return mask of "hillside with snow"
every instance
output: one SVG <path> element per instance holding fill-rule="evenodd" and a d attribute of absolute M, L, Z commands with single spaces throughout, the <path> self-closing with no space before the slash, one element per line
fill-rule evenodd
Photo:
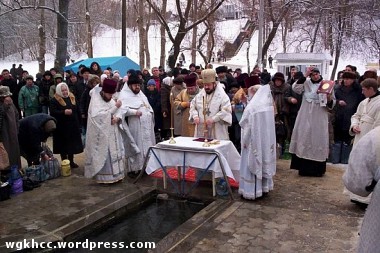
<path fill-rule="evenodd" d="M 94 57 L 119 56 L 121 52 L 121 29 L 117 30 L 109 27 L 104 27 L 101 33 L 93 38 Z M 236 37 L 244 26 L 247 20 L 245 19 L 228 20 L 217 23 L 216 32 L 217 36 L 216 43 L 216 51 L 223 46 L 224 41 L 232 42 Z M 151 66 L 158 66 L 160 59 L 160 33 L 158 25 L 152 25 L 149 30 L 148 38 L 149 44 L 149 48 L 151 55 Z M 30 74 L 35 75 L 38 71 L 38 65 L 37 61 L 32 61 L 24 60 L 22 61 L 13 55 L 6 58 L 0 61 L 0 69 L 10 69 L 13 63 L 22 64 L 24 69 L 29 71 Z M 222 63 L 215 63 L 214 66 L 222 64 L 234 69 L 238 67 L 247 72 L 247 53 L 248 43 L 244 43 L 241 48 L 238 54 L 226 62 Z M 137 30 L 128 29 L 127 34 L 127 56 L 137 63 L 139 62 L 139 51 L 138 47 L 139 43 L 139 39 Z M 258 31 L 255 31 L 250 41 L 249 54 L 250 68 L 254 67 L 257 57 L 257 51 Z M 357 66 L 359 73 L 364 73 L 366 62 L 359 59 L 341 58 L 337 70 L 343 69 L 347 64 L 351 64 Z M 281 52 L 281 40 L 280 36 L 276 36 L 267 54 L 274 55 Z M 46 55 L 46 69 L 51 69 L 54 65 L 54 55 Z M 88 58 L 86 54 L 78 54 L 74 52 L 70 52 L 71 58 L 75 61 Z M 191 40 L 189 34 L 183 42 L 183 47 L 189 47 Z M 187 60 L 185 67 L 187 67 L 190 63 L 188 59 L 191 59 L 190 51 L 183 51 Z M 173 44 L 167 38 L 166 48 L 167 53 Z M 267 70 L 273 75 L 276 71 L 276 63 L 274 62 L 274 68 Z M 203 60 L 199 56 L 196 63 L 204 65 Z M 289 52 L 293 51 L 289 48 Z"/>

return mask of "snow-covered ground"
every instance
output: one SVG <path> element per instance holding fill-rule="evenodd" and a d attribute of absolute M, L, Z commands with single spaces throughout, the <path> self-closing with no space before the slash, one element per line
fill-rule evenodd
<path fill-rule="evenodd" d="M 117 30 L 110 28 L 106 28 L 103 33 L 93 39 L 94 57 L 117 56 L 121 54 L 121 30 Z M 219 22 L 216 29 L 218 34 L 217 47 L 221 47 L 223 41 L 233 41 L 244 26 L 246 21 L 244 18 L 239 20 L 231 20 Z M 151 26 L 149 30 L 149 47 L 151 55 L 151 66 L 158 66 L 160 59 L 160 32 L 158 26 Z M 10 69 L 15 62 L 16 66 L 21 63 L 24 69 L 28 70 L 30 74 L 35 75 L 38 71 L 38 65 L 37 61 L 30 61 L 24 60 L 22 61 L 14 55 L 0 61 L 0 69 Z M 127 56 L 136 62 L 139 63 L 138 52 L 138 31 L 127 30 Z M 223 64 L 233 69 L 239 67 L 245 72 L 247 69 L 247 49 L 248 43 L 245 43 L 238 54 L 227 62 L 218 64 Z M 365 62 L 359 59 L 341 58 L 338 65 L 338 70 L 342 70 L 346 65 L 351 64 L 357 66 L 359 73 L 364 73 L 365 69 Z M 253 67 L 257 58 L 257 50 L 258 32 L 256 31 L 252 37 L 249 50 L 250 68 Z M 46 55 L 46 69 L 52 68 L 54 64 L 54 56 L 50 55 Z M 86 54 L 77 54 L 71 53 L 71 57 L 75 60 L 88 58 Z M 278 47 L 275 45 L 270 48 L 281 48 L 280 41 L 274 39 L 274 43 L 278 43 Z M 272 74 L 276 73 L 276 64 L 274 63 L 273 69 L 267 69 Z M 172 44 L 168 38 L 166 46 L 168 52 Z M 190 51 L 184 51 L 186 59 L 190 58 Z M 200 56 L 196 63 L 204 65 Z M 267 54 L 275 55 L 277 51 L 271 51 Z M 185 39 L 183 44 L 190 43 L 189 40 Z M 187 60 L 186 67 L 191 63 Z M 213 66 L 219 66 L 216 62 Z M 225 29 L 227 27 L 232 29 Z"/>

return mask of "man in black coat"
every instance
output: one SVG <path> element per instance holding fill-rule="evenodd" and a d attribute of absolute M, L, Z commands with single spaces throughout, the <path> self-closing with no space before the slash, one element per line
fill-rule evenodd
<path fill-rule="evenodd" d="M 39 164 L 40 153 L 44 150 L 41 146 L 41 142 L 46 142 L 47 139 L 56 128 L 56 119 L 48 114 L 43 113 L 39 113 L 24 118 L 19 121 L 19 131 L 18 136 L 20 148 L 21 155 L 27 160 L 29 167 L 33 164 Z"/>

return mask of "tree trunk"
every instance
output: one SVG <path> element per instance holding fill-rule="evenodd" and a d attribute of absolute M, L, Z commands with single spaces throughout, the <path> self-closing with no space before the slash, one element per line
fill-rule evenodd
<path fill-rule="evenodd" d="M 161 24 L 160 28 L 161 44 L 161 49 L 160 62 L 160 66 L 166 67 L 165 61 L 166 57 L 166 31 L 164 25 Z M 161 15 L 165 17 L 166 15 L 167 0 L 163 0 L 162 3 Z"/>
<path fill-rule="evenodd" d="M 68 36 L 68 11 L 70 0 L 59 0 L 59 11 L 62 15 L 57 15 L 57 35 L 56 56 L 54 67 L 56 68 L 61 72 L 63 72 L 63 68 L 66 64 L 67 54 L 67 48 L 68 42 L 67 44 Z"/>
<path fill-rule="evenodd" d="M 191 58 L 191 62 L 195 64 L 196 64 L 197 46 L 197 32 L 198 30 L 196 25 L 192 30 L 192 35 Z M 193 4 L 192 13 L 192 21 L 193 23 L 196 19 L 197 21 L 197 11 L 198 1 L 196 0 L 194 0 Z"/>
<path fill-rule="evenodd" d="M 262 48 L 262 57 L 261 61 L 263 61 L 264 56 L 266 55 L 270 45 L 272 42 L 277 32 L 279 26 L 281 22 L 287 15 L 291 7 L 290 5 L 286 5 L 283 9 L 280 16 L 276 18 L 274 16 L 272 19 L 273 25 L 272 29 L 269 33 L 267 38 Z M 269 11 L 272 13 L 272 2 L 269 0 L 267 3 Z"/>
<path fill-rule="evenodd" d="M 86 13 L 85 15 L 86 19 L 87 35 L 87 52 L 88 58 L 93 58 L 93 52 L 92 37 L 92 33 L 91 24 L 90 15 L 89 11 L 88 0 L 86 0 L 86 7 L 85 5 Z"/>
<path fill-rule="evenodd" d="M 45 63 L 46 43 L 45 24 L 45 13 L 44 9 L 41 9 L 40 12 L 40 24 L 38 28 L 39 32 L 39 55 L 38 57 L 39 73 L 44 73 L 45 69 Z M 45 5 L 45 0 L 41 0 L 40 3 L 41 5 Z"/>
<path fill-rule="evenodd" d="M 126 9 L 126 1 L 128 0 L 122 0 L 122 4 L 121 11 L 122 12 L 121 17 L 122 17 L 121 24 L 121 54 L 122 56 L 126 56 L 126 20 L 126 14 L 127 16 Z"/>
<path fill-rule="evenodd" d="M 215 22 L 214 15 L 209 21 L 209 31 L 207 43 L 208 61 L 209 62 L 211 62 L 212 56 L 212 54 L 214 50 L 215 44 L 215 40 L 214 36 L 215 32 Z"/>
<path fill-rule="evenodd" d="M 317 23 L 315 29 L 311 44 L 310 51 L 310 53 L 313 53 L 314 51 L 315 44 L 321 22 L 322 16 L 322 12 L 320 12 Z"/>
<path fill-rule="evenodd" d="M 145 64 L 145 48 L 144 44 L 146 40 L 145 37 L 146 35 L 144 27 L 144 5 L 142 0 L 139 0 L 138 3 L 138 16 L 137 20 L 139 36 L 139 64 L 141 68 L 144 68 Z"/>
<path fill-rule="evenodd" d="M 145 51 L 144 49 L 145 53 L 145 57 L 146 65 L 147 68 L 151 68 L 151 62 L 150 51 L 148 45 L 148 35 L 149 29 L 149 25 L 148 23 L 145 29 L 144 43 Z M 143 67 L 142 65 L 141 67 Z"/>

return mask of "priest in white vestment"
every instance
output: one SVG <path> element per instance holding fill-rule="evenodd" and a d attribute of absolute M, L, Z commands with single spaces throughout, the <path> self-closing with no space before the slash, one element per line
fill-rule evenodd
<path fill-rule="evenodd" d="M 85 154 L 86 159 L 85 166 L 85 177 L 90 178 L 94 177 L 98 183 L 113 183 L 122 180 L 124 177 L 124 146 L 121 132 L 118 126 L 119 119 L 114 116 L 115 113 L 121 105 L 120 101 L 116 102 L 112 99 L 112 95 L 115 93 L 117 84 L 114 80 L 107 79 L 104 83 L 100 91 L 93 92 L 88 112 L 87 131 Z"/>
<path fill-rule="evenodd" d="M 204 88 L 195 96 L 190 105 L 189 118 L 190 122 L 196 124 L 194 136 L 197 137 L 203 137 L 221 140 L 229 140 L 228 128 L 232 123 L 232 108 L 229 97 L 216 79 L 216 72 L 212 69 L 206 69 L 201 72 Z M 206 121 L 207 131 L 204 130 L 205 123 Z"/>
<path fill-rule="evenodd" d="M 240 170 L 239 193 L 243 198 L 253 200 L 263 196 L 263 193 L 267 193 L 274 188 L 273 177 L 276 172 L 276 142 L 273 100 L 269 84 L 260 87 L 247 106 L 243 113 L 241 121 L 239 123 L 242 129 L 241 138 L 241 163 Z"/>
<path fill-rule="evenodd" d="M 140 80 L 137 76 L 131 75 L 121 91 L 119 95 L 119 100 L 123 103 L 119 111 L 118 109 L 117 116 L 122 119 L 122 124 L 124 128 L 129 128 L 134 141 L 137 145 L 140 151 L 141 152 L 127 159 L 127 169 L 129 177 L 135 177 L 142 168 L 149 148 L 150 147 L 155 145 L 154 120 L 154 113 L 152 107 L 151 107 L 147 98 L 140 88 L 141 85 Z"/>

